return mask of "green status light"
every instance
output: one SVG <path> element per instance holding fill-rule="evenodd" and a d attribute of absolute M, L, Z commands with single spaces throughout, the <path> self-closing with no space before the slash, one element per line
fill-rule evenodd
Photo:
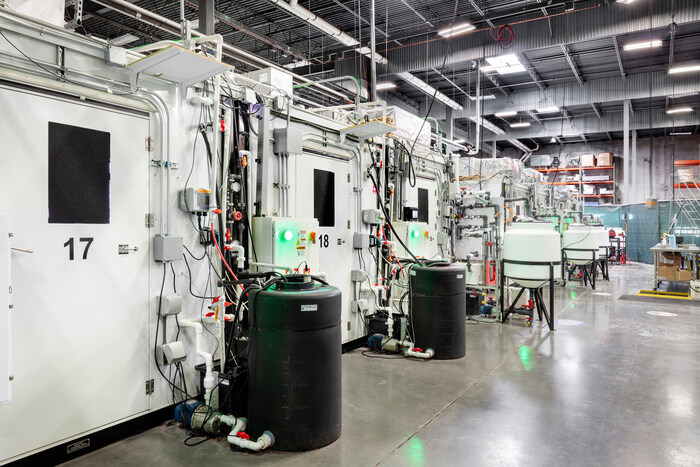
<path fill-rule="evenodd" d="M 412 234 L 411 234 L 413 238 L 418 238 L 420 234 L 418 231 L 412 231 Z"/>
<path fill-rule="evenodd" d="M 293 236 L 293 235 L 292 231 L 286 230 L 287 231 L 283 231 L 282 236 L 283 239 L 287 241 L 292 240 Z"/>

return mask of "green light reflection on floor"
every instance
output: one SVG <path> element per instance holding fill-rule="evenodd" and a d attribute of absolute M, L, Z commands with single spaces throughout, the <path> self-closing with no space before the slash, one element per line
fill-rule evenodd
<path fill-rule="evenodd" d="M 411 466 L 422 466 L 426 465 L 425 458 L 425 453 L 423 444 L 420 438 L 414 435 L 406 444 L 407 449 L 406 452 L 406 457 L 409 462 Z"/>
<path fill-rule="evenodd" d="M 518 353 L 520 357 L 522 363 L 526 371 L 530 371 L 534 366 L 534 360 L 532 354 L 532 349 L 524 344 L 518 349 Z"/>

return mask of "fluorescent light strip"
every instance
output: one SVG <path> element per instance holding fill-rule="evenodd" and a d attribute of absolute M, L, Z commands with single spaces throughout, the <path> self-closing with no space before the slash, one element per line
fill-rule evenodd
<path fill-rule="evenodd" d="M 435 99 L 440 101 L 452 108 L 457 110 L 461 110 L 464 108 L 459 104 L 434 88 L 410 73 L 406 72 L 396 73 L 400 78 L 422 91 L 427 95 L 431 96 L 435 95 Z"/>
<path fill-rule="evenodd" d="M 514 123 L 510 124 L 510 127 L 513 128 L 527 128 L 531 126 L 531 123 L 527 122 L 517 122 L 519 123 Z"/>
<path fill-rule="evenodd" d="M 501 75 L 505 75 L 527 71 L 515 54 L 509 54 L 507 55 L 503 55 L 485 58 L 489 65 L 481 68 L 482 72 L 487 73 L 492 71 L 496 71 Z"/>
<path fill-rule="evenodd" d="M 452 26 L 451 28 L 448 28 L 438 31 L 438 35 L 445 37 L 450 37 L 466 33 L 475 30 L 476 28 L 475 26 L 469 23 L 464 23 L 464 24 Z"/>
<path fill-rule="evenodd" d="M 689 107 L 676 107 L 678 108 L 669 109 L 665 112 L 670 115 L 673 114 L 685 113 L 689 113 L 693 112 L 693 109 Z"/>
<path fill-rule="evenodd" d="M 662 40 L 652 40 L 650 41 L 646 41 L 634 43 L 627 44 L 623 46 L 623 50 L 628 51 L 643 49 L 653 48 L 662 46 Z"/>
<path fill-rule="evenodd" d="M 691 132 L 673 132 L 669 134 L 672 136 L 685 136 L 690 135 L 693 133 Z"/>
<path fill-rule="evenodd" d="M 491 100 L 497 98 L 492 94 L 487 94 L 485 95 L 481 95 L 479 98 L 479 100 Z M 474 96 L 470 96 L 472 95 L 468 96 L 471 101 L 476 101 L 478 97 Z"/>
<path fill-rule="evenodd" d="M 560 108 L 555 106 L 550 107 L 540 108 L 536 109 L 537 114 L 538 113 L 546 114 L 547 113 L 555 113 L 560 112 Z"/>
<path fill-rule="evenodd" d="M 116 46 L 123 46 L 139 39 L 138 37 L 132 34 L 127 33 L 121 36 L 115 38 L 109 41 L 110 44 Z"/>
<path fill-rule="evenodd" d="M 513 117 L 518 115 L 518 112 L 516 111 L 506 111 L 504 112 L 500 112 L 495 114 L 496 117 L 503 118 Z"/>
<path fill-rule="evenodd" d="M 375 86 L 377 91 L 384 90 L 392 89 L 396 88 L 397 84 L 390 82 L 387 82 L 383 83 L 379 83 Z"/>
<path fill-rule="evenodd" d="M 677 74 L 681 73 L 690 72 L 700 71 L 700 65 L 687 65 L 683 66 L 679 66 L 672 68 L 669 70 L 669 74 Z"/>

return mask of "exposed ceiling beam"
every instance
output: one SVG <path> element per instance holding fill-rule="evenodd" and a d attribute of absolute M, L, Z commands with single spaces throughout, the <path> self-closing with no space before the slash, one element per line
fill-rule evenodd
<path fill-rule="evenodd" d="M 293 47 L 282 42 L 280 42 L 266 35 L 255 30 L 225 14 L 217 10 L 214 13 L 215 18 L 225 24 L 227 24 L 236 30 L 243 32 L 253 37 L 268 43 L 278 49 L 294 54 L 299 58 L 308 61 L 308 57 L 305 54 L 305 50 L 297 47 Z M 185 3 L 189 4 L 193 9 L 199 10 L 200 6 L 200 0 L 186 0 Z"/>
<path fill-rule="evenodd" d="M 572 117 L 570 113 L 568 112 L 566 108 L 562 107 L 560 108 L 562 114 L 567 120 L 567 121 L 571 123 L 572 119 Z"/>
<path fill-rule="evenodd" d="M 466 91 L 452 80 L 439 71 L 437 68 L 431 68 L 431 70 L 438 74 L 441 78 L 445 80 L 460 92 L 465 95 L 465 96 L 470 97 L 470 96 L 467 91 Z"/>
<path fill-rule="evenodd" d="M 617 36 L 612 36 L 612 38 L 614 45 L 617 60 L 620 72 L 623 79 L 626 79 L 627 75 L 622 60 L 619 44 L 617 38 Z"/>
<path fill-rule="evenodd" d="M 524 67 L 531 78 L 541 91 L 545 91 L 547 84 L 543 83 L 538 73 L 532 66 L 523 53 L 515 54 Z"/>
<path fill-rule="evenodd" d="M 697 92 L 700 87 L 700 74 L 691 73 L 684 75 L 669 76 L 667 70 L 661 70 L 650 73 L 630 75 L 625 81 L 618 76 L 614 77 L 588 80 L 583 87 L 564 83 L 548 86 L 546 100 L 539 89 L 533 89 L 513 93 L 507 97 L 497 94 L 495 99 L 483 101 L 483 114 L 488 115 L 508 111 L 526 112 L 533 109 L 565 103 L 568 107 L 577 106 L 589 106 L 592 102 L 600 106 L 604 104 L 619 103 L 626 99 L 633 100 L 637 99 L 664 98 L 670 95 L 680 95 Z M 472 115 L 475 109 L 465 109 L 460 115 L 466 117 Z"/>
<path fill-rule="evenodd" d="M 545 120 L 542 125 L 532 126 L 528 128 L 518 129 L 509 128 L 507 132 L 497 135 L 496 139 L 501 141 L 513 138 L 521 139 L 530 138 L 548 138 L 552 135 L 558 135 L 564 138 L 580 138 L 580 134 L 589 134 L 599 133 L 604 134 L 624 131 L 624 120 L 622 112 L 608 112 L 600 119 L 593 115 L 578 117 L 569 125 L 562 126 L 559 120 Z M 630 116 L 630 131 L 645 130 L 661 128 L 677 128 L 685 126 L 694 126 L 700 124 L 700 115 L 694 114 L 672 115 L 670 116 L 657 110 L 647 111 L 638 110 L 636 114 Z"/>
<path fill-rule="evenodd" d="M 492 73 L 483 73 L 486 77 L 494 86 L 497 89 L 506 96 L 509 96 L 510 92 L 509 90 L 506 90 L 504 86 L 496 76 Z"/>
<path fill-rule="evenodd" d="M 650 19 L 645 8 L 621 6 L 617 5 L 610 11 L 603 6 L 590 8 L 593 2 L 575 1 L 576 11 L 550 17 L 553 29 L 557 34 L 550 36 L 543 24 L 544 19 L 518 24 L 518 38 L 508 53 L 525 52 L 598 39 L 603 39 L 637 32 L 644 29 L 665 29 L 671 16 L 672 3 L 675 3 L 675 22 L 682 28 L 684 24 L 696 23 L 700 21 L 697 11 L 697 2 L 693 0 L 677 0 L 673 2 L 654 2 L 654 15 Z M 503 52 L 497 41 L 493 41 L 487 31 L 474 34 L 467 34 L 454 37 L 449 41 L 438 40 L 425 45 L 422 39 L 416 39 L 416 46 L 406 46 L 388 51 L 388 72 L 411 71 L 418 71 L 440 66 L 447 55 L 447 65 L 498 55 Z M 487 15 L 487 19 L 495 20 L 498 15 Z M 556 13 L 548 4 L 548 11 L 552 14 Z M 533 8 L 542 8 L 540 4 L 534 3 Z M 429 53 L 417 53 L 425 49 Z M 562 12 L 561 8 L 555 11 Z"/>
<path fill-rule="evenodd" d="M 434 24 L 432 23 L 427 19 L 419 12 L 414 8 L 405 0 L 401 0 L 401 2 L 423 21 L 431 27 L 434 27 Z"/>
<path fill-rule="evenodd" d="M 587 144 L 588 142 L 587 138 L 586 138 L 585 134 L 581 133 L 583 134 L 580 135 L 582 140 L 583 140 L 583 142 Z"/>
<path fill-rule="evenodd" d="M 610 142 L 614 141 L 613 140 L 612 134 L 608 131 L 605 131 L 606 135 Z"/>
<path fill-rule="evenodd" d="M 542 124 L 542 119 L 533 111 L 527 111 L 527 113 L 531 118 L 537 122 L 537 123 Z"/>
<path fill-rule="evenodd" d="M 591 103 L 591 107 L 592 107 L 595 113 L 598 117 L 598 118 L 602 118 L 602 113 L 597 104 L 593 103 Z"/>
<path fill-rule="evenodd" d="M 582 87 L 584 85 L 584 81 L 579 70 L 572 57 L 569 50 L 567 45 L 561 44 L 561 48 L 568 63 L 577 80 Z"/>

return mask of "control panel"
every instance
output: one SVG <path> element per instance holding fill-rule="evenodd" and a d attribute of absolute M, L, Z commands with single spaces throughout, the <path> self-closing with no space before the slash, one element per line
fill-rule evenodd
<path fill-rule="evenodd" d="M 316 219 L 281 218 L 271 217 L 254 217 L 252 225 L 253 229 L 253 236 L 257 257 L 257 262 L 272 264 L 279 266 L 278 271 L 284 272 L 283 267 L 291 272 L 305 273 L 309 271 L 313 274 L 319 271 L 319 239 L 317 234 L 319 225 Z M 261 270 L 269 270 L 269 267 L 260 267 Z"/>
<path fill-rule="evenodd" d="M 423 222 L 413 222 L 395 221 L 392 224 L 398 235 L 401 239 L 416 257 L 427 257 L 432 256 L 430 252 L 432 243 L 436 240 L 428 224 Z M 397 254 L 403 257 L 411 256 L 401 246 L 397 241 Z"/>

